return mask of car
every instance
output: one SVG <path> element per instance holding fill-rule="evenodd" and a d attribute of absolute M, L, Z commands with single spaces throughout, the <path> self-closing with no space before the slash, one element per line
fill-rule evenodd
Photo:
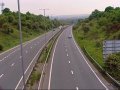
<path fill-rule="evenodd" d="M 68 38 L 72 38 L 71 34 L 70 36 L 69 34 Z"/>

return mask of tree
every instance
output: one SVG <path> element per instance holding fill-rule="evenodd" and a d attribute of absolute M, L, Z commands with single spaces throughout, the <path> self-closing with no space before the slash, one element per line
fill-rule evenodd
<path fill-rule="evenodd" d="M 6 16 L 5 15 L 1 15 L 0 18 L 0 28 L 2 28 L 2 26 L 6 21 L 7 23 Z"/>
<path fill-rule="evenodd" d="M 9 15 L 8 17 L 8 21 L 9 23 L 13 23 L 15 20 L 14 16 L 13 15 Z"/>
<path fill-rule="evenodd" d="M 11 12 L 9 8 L 5 8 L 3 11 L 3 14 L 10 13 Z"/>
<path fill-rule="evenodd" d="M 82 25 L 82 30 L 84 31 L 84 35 L 85 34 L 90 30 L 89 25 L 88 25 L 84 23 Z"/>
<path fill-rule="evenodd" d="M 95 9 L 89 17 L 90 20 L 96 18 L 100 17 L 102 14 L 102 12 L 96 9 Z"/>
<path fill-rule="evenodd" d="M 0 51 L 4 50 L 3 49 L 3 47 L 0 43 Z"/>
<path fill-rule="evenodd" d="M 109 55 L 109 56 L 105 62 L 105 65 L 106 69 L 110 71 L 114 71 L 115 72 L 120 70 L 120 53 L 117 53 L 113 54 Z"/>
<path fill-rule="evenodd" d="M 106 12 L 111 12 L 109 11 L 114 10 L 114 8 L 110 6 L 106 8 L 105 11 Z"/>
<path fill-rule="evenodd" d="M 7 34 L 10 34 L 11 29 L 10 31 L 10 25 L 8 23 L 4 23 L 2 27 L 3 28 L 3 32 Z"/>

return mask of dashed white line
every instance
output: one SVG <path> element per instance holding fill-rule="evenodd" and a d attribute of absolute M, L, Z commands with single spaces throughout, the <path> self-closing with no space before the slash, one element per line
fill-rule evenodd
<path fill-rule="evenodd" d="M 31 48 L 32 50 L 32 47 Z"/>
<path fill-rule="evenodd" d="M 1 76 L 0 74 L 0 78 L 2 78 L 4 74 L 2 74 Z"/>
<path fill-rule="evenodd" d="M 68 57 L 68 52 L 67 55 Z"/>
<path fill-rule="evenodd" d="M 67 48 L 66 51 L 67 53 Z"/>
<path fill-rule="evenodd" d="M 74 74 L 72 70 L 71 71 L 72 76 Z"/>
<path fill-rule="evenodd" d="M 22 58 L 22 56 L 19 57 Z"/>
<path fill-rule="evenodd" d="M 71 63 L 69 60 L 69 65 Z"/>
<path fill-rule="evenodd" d="M 77 88 L 76 86 L 76 90 L 79 90 L 78 86 Z"/>
<path fill-rule="evenodd" d="M 28 53 L 28 51 L 25 52 Z"/>
<path fill-rule="evenodd" d="M 13 67 L 15 63 L 13 63 L 12 62 L 11 67 Z"/>
<path fill-rule="evenodd" d="M 109 90 L 106 85 L 102 82 L 95 72 L 89 64 L 84 56 L 80 50 L 76 42 L 75 41 L 74 37 L 73 36 L 72 29 L 71 31 L 72 37 L 75 45 L 79 52 L 82 56 L 84 60 L 88 66 L 94 74 L 95 76 L 99 81 L 105 88 L 107 90 Z"/>

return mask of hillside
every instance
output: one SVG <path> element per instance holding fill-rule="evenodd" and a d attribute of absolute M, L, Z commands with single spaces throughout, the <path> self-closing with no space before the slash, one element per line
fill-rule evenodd
<path fill-rule="evenodd" d="M 11 12 L 9 8 L 5 8 L 3 11 L 3 12 L 0 16 L 0 51 L 3 51 L 8 49 L 14 46 L 19 44 L 19 37 L 18 22 L 18 13 L 16 12 Z M 28 12 L 25 14 L 21 13 L 22 30 L 23 36 L 23 41 L 26 41 L 36 37 L 43 33 L 45 33 L 45 27 L 48 32 L 51 28 L 59 27 L 58 26 L 60 25 L 59 21 L 55 20 L 57 19 L 51 20 L 50 21 L 49 17 L 45 17 L 41 15 L 36 15 L 32 14 L 29 12 Z M 44 18 L 45 20 L 45 25 L 44 22 Z"/>
<path fill-rule="evenodd" d="M 83 20 L 79 20 L 77 24 L 74 27 L 74 35 L 78 43 L 81 47 L 82 48 L 84 47 L 93 58 L 104 68 L 114 77 L 118 80 L 120 81 L 120 56 L 118 56 L 119 54 L 113 55 L 112 57 L 110 56 L 106 62 L 104 62 L 102 54 L 102 49 L 103 41 L 106 40 L 120 39 L 120 7 L 114 8 L 110 6 L 103 11 L 100 11 L 96 9 L 96 10 L 92 12 L 92 13 L 89 17 L 89 18 Z"/>

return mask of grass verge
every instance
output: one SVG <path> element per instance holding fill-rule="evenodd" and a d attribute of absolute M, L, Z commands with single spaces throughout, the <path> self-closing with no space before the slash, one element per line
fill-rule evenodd
<path fill-rule="evenodd" d="M 82 37 L 83 33 L 82 32 L 77 30 L 73 30 L 73 34 L 76 41 L 83 51 L 84 53 L 87 57 L 94 65 L 102 74 L 106 79 L 107 80 L 112 83 L 119 87 L 120 85 L 119 80 L 115 80 L 115 76 L 114 78 L 110 76 L 111 75 L 107 73 L 104 69 L 104 65 L 105 66 L 102 56 L 103 58 L 102 53 L 102 47 L 97 47 L 95 42 L 91 40 L 86 39 Z"/>

